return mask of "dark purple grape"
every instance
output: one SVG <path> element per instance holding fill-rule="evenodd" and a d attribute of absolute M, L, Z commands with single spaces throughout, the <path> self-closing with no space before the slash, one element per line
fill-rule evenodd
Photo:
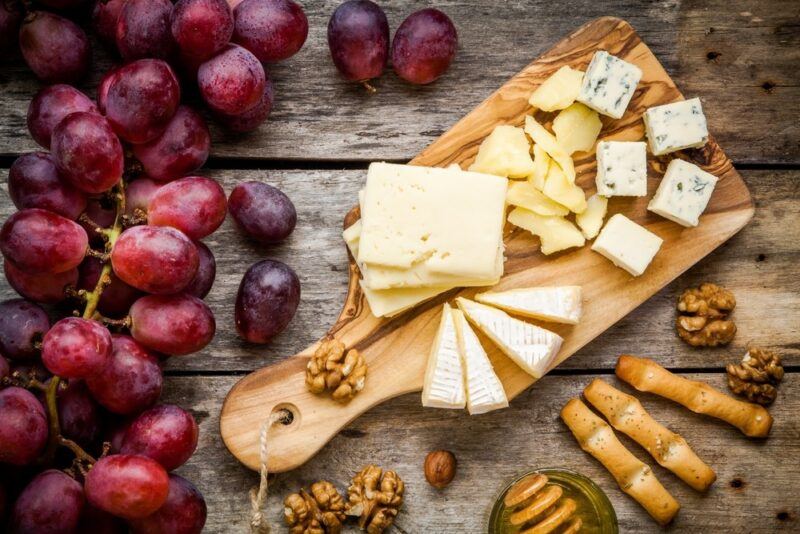
<path fill-rule="evenodd" d="M 57 125 L 53 133 L 51 145 L 51 153 L 63 178 L 78 189 L 91 194 L 98 194 L 109 190 L 119 182 L 122 176 L 124 165 L 124 157 L 121 143 L 106 119 L 98 114 L 85 112 L 77 112 L 68 116 Z"/>
<path fill-rule="evenodd" d="M 116 31 L 116 42 L 118 50 L 123 58 L 128 61 L 141 58 L 148 58 L 169 59 L 174 53 L 175 45 L 170 28 L 170 19 L 173 8 L 172 3 L 168 0 L 127 0 L 119 13 Z"/>
<path fill-rule="evenodd" d="M 129 530 L 124 520 L 116 517 L 109 513 L 94 507 L 86 502 L 76 533 L 107 534 L 128 534 Z"/>
<path fill-rule="evenodd" d="M 340 5 L 334 12 L 328 24 L 328 43 L 332 59 L 337 69 L 347 80 L 363 82 L 380 76 L 386 65 L 389 48 L 389 28 L 386 16 L 382 9 L 371 0 L 348 0 Z"/>
<path fill-rule="evenodd" d="M 153 295 L 140 298 L 131 308 L 129 317 L 131 321 L 130 332 L 134 339 L 153 350 L 170 355 L 184 355 L 199 351 L 207 345 L 213 338 L 216 326 L 213 314 L 208 306 L 199 298 L 186 294 L 165 296 Z"/>
<path fill-rule="evenodd" d="M 199 256 L 199 264 L 197 274 L 193 280 L 186 289 L 185 292 L 202 299 L 208 294 L 214 283 L 216 272 L 216 262 L 213 254 L 205 244 L 197 240 L 195 244 L 197 248 Z"/>
<path fill-rule="evenodd" d="M 53 9 L 59 11 L 64 11 L 70 9 L 74 9 L 82 6 L 87 0 L 39 0 L 39 4 L 40 3 L 45 6 Z"/>
<path fill-rule="evenodd" d="M 119 453 L 121 449 L 125 434 L 133 420 L 131 419 L 121 419 L 117 417 L 113 417 L 107 421 L 107 426 L 104 434 L 103 441 L 109 443 L 111 453 Z M 145 406 L 143 409 L 137 410 L 137 413 L 142 411 L 150 406 Z"/>
<path fill-rule="evenodd" d="M 50 322 L 47 314 L 40 306 L 22 299 L 13 299 L 0 302 L 0 353 L 6 357 L 15 360 L 31 360 L 37 357 L 40 353 L 38 346 L 46 333 L 50 328 Z"/>
<path fill-rule="evenodd" d="M 93 443 L 99 435 L 100 427 L 100 416 L 98 407 L 89 392 L 85 383 L 81 381 L 71 380 L 65 389 L 59 390 L 57 398 L 59 421 L 62 435 L 77 442 L 83 446 L 87 446 Z"/>
<path fill-rule="evenodd" d="M 101 294 L 97 308 L 103 315 L 113 318 L 122 318 L 126 316 L 131 305 L 139 298 L 143 296 L 142 292 L 128 285 L 111 272 L 109 275 L 110 281 Z M 88 256 L 80 266 L 77 287 L 91 292 L 95 289 L 100 276 L 103 264 L 99 259 Z"/>
<path fill-rule="evenodd" d="M 73 22 L 60 16 L 42 11 L 33 11 L 25 18 L 19 33 L 19 41 L 22 54 L 27 64 L 38 78 L 47 83 L 73 83 L 81 80 L 88 71 L 91 59 L 91 53 L 87 37 L 83 30 Z"/>
<path fill-rule="evenodd" d="M 158 511 L 146 518 L 131 521 L 132 534 L 201 534 L 206 520 L 207 510 L 205 501 L 202 495 L 195 486 L 185 479 L 175 474 L 169 474 L 169 493 L 166 501 Z"/>
<path fill-rule="evenodd" d="M 61 273 L 51 274 L 31 274 L 14 266 L 15 265 L 7 260 L 4 263 L 4 271 L 10 286 L 22 296 L 35 302 L 46 304 L 55 304 L 61 302 L 67 298 L 69 288 L 75 289 L 78 284 L 78 269 L 73 269 Z"/>
<path fill-rule="evenodd" d="M 295 207 L 289 198 L 277 188 L 261 182 L 251 181 L 238 184 L 231 192 L 228 203 L 229 211 L 240 229 L 248 236 L 260 242 L 267 244 L 277 243 L 287 238 L 295 228 L 297 219 Z"/>
<path fill-rule="evenodd" d="M 120 453 L 127 454 L 135 454 L 149 457 L 160 463 L 167 471 L 171 471 L 181 466 L 189 459 L 196 449 L 198 437 L 198 427 L 192 415 L 178 406 L 165 404 L 154 407 L 142 413 L 135 419 L 126 432 Z"/>
<path fill-rule="evenodd" d="M 171 68 L 166 62 L 156 59 L 141 59 L 128 64 L 118 69 L 109 84 L 103 106 L 106 117 L 117 135 L 124 140 L 136 144 L 151 141 L 162 134 L 175 114 L 180 103 L 180 88 L 177 78 Z"/>
<path fill-rule="evenodd" d="M 85 478 L 85 490 L 87 499 L 91 505 L 117 516 L 127 519 L 138 519 L 150 515 L 160 508 L 167 499 L 169 488 L 169 478 L 163 467 L 152 459 L 140 456 L 119 454 L 104 457 L 96 462 Z"/>
<path fill-rule="evenodd" d="M 458 43 L 456 28 L 446 14 L 436 9 L 426 8 L 415 12 L 405 19 L 394 35 L 391 53 L 393 68 L 398 76 L 413 84 L 428 84 L 440 77 L 449 67 L 455 56 Z"/>
<path fill-rule="evenodd" d="M 97 107 L 100 113 L 105 114 L 106 110 L 106 105 L 109 89 L 112 83 L 116 81 L 118 75 L 119 67 L 112 67 L 102 77 L 97 89 Z"/>
<path fill-rule="evenodd" d="M 168 226 L 178 229 L 191 239 L 198 240 L 211 234 L 221 225 L 225 218 L 227 211 L 227 202 L 224 190 L 215 180 L 198 176 L 190 176 L 169 183 L 160 188 L 153 197 L 148 208 L 148 224 L 158 226 Z"/>
<path fill-rule="evenodd" d="M 77 219 L 86 208 L 87 202 L 85 195 L 71 185 L 61 180 L 55 163 L 49 154 L 42 152 L 34 152 L 23 155 L 16 159 L 9 170 L 8 183 L 8 191 L 13 203 L 18 209 L 37 208 L 48 210 L 72 220 Z"/>
<path fill-rule="evenodd" d="M 29 105 L 27 115 L 27 125 L 33 139 L 44 148 L 50 148 L 52 131 L 61 120 L 71 113 L 82 111 L 87 112 L 98 112 L 95 104 L 84 94 L 70 85 L 58 84 L 46 87 L 37 93 Z"/>
<path fill-rule="evenodd" d="M 193 279 L 197 272 L 199 260 L 197 249 L 187 236 L 174 228 L 147 225 L 132 227 L 124 231 L 115 244 L 111 254 L 111 260 L 114 272 L 121 280 L 138 289 L 152 294 L 173 294 L 182 291 Z"/>
<path fill-rule="evenodd" d="M 147 177 L 141 177 L 128 184 L 125 192 L 126 196 L 125 213 L 130 216 L 134 216 L 138 210 L 146 215 L 151 199 L 162 185 Z"/>
<path fill-rule="evenodd" d="M 271 112 L 273 103 L 274 96 L 273 85 L 269 76 L 266 76 L 266 83 L 264 92 L 258 104 L 253 108 L 239 115 L 226 115 L 218 113 L 215 115 L 223 125 L 228 129 L 234 132 L 248 132 L 254 130 L 266 121 Z"/>
<path fill-rule="evenodd" d="M 241 114 L 253 108 L 258 104 L 264 93 L 266 82 L 266 75 L 263 67 L 259 61 L 251 52 L 237 45 L 229 44 L 225 49 L 201 65 L 198 72 L 198 82 L 201 94 L 206 103 L 215 111 L 229 115 L 236 115 Z"/>
<path fill-rule="evenodd" d="M 308 33 L 308 20 L 301 6 L 291 0 L 244 0 L 234 9 L 235 27 L 232 40 L 250 51 L 262 62 L 277 62 L 287 59 L 297 53 L 305 43 Z"/>
<path fill-rule="evenodd" d="M 40 402 L 31 392 L 19 387 L 11 386 L 0 390 L 0 450 L 0 464 L 5 463 L 13 465 L 27 465 L 33 462 L 43 450 L 48 436 L 48 423 L 44 408 Z"/>
<path fill-rule="evenodd" d="M 83 379 L 96 375 L 101 372 L 111 357 L 112 347 L 112 340 L 111 335 L 107 328 L 96 321 L 74 317 L 68 317 L 57 322 L 45 335 L 42 344 L 42 361 L 50 372 L 61 377 L 75 379 Z"/>
<path fill-rule="evenodd" d="M 162 389 L 163 378 L 157 357 L 130 337 L 123 335 L 112 335 L 113 346 L 110 360 L 100 373 L 87 379 L 86 383 L 93 397 L 106 409 L 116 414 L 126 415 L 138 413 L 155 403 L 159 397 Z"/>
<path fill-rule="evenodd" d="M 17 499 L 12 511 L 10 523 L 10 532 L 14 534 L 60 534 L 76 532 L 79 520 L 85 504 L 84 492 L 80 483 L 62 471 L 50 468 L 34 477 Z"/>
<path fill-rule="evenodd" d="M 79 218 L 78 222 L 86 232 L 90 243 L 95 248 L 103 248 L 105 244 L 105 240 L 94 225 L 101 228 L 109 228 L 114 224 L 116 217 L 116 208 L 104 199 L 90 198 L 83 215 L 91 221 L 93 225 Z"/>
<path fill-rule="evenodd" d="M 0 354 L 0 385 L 2 385 L 2 379 L 6 377 L 10 376 L 11 372 L 10 365 L 8 361 L 5 357 Z M 0 512 L 0 521 L 2 521 L 3 514 Z M 2 493 L 2 488 L 0 485 L 0 493 Z M 2 505 L 0 505 L 0 508 L 2 508 Z"/>
<path fill-rule="evenodd" d="M 5 258 L 13 263 L 17 267 L 33 274 L 54 273 L 65 272 L 78 266 L 85 256 L 88 246 L 88 238 L 84 229 L 75 222 L 45 210 L 33 208 L 17 212 L 7 219 L 0 232 L 0 249 Z"/>
<path fill-rule="evenodd" d="M 286 328 L 294 316 L 300 301 L 300 282 L 294 271 L 283 263 L 272 260 L 263 260 L 251 266 L 245 274 L 240 285 L 235 306 L 235 320 L 238 333 L 244 340 L 255 343 L 266 343 Z"/>
<path fill-rule="evenodd" d="M 12 47 L 16 45 L 19 27 L 22 20 L 22 11 L 20 8 L 20 4 L 13 0 L 9 1 L 0 1 L 0 54 L 4 54 L 11 51 Z M 0 521 L 2 521 L 2 515 L 0 515 Z"/>
<path fill-rule="evenodd" d="M 116 51 L 116 32 L 119 15 L 126 0 L 96 0 L 92 12 L 92 27 L 99 39 L 107 46 Z"/>
<path fill-rule="evenodd" d="M 228 43 L 233 35 L 234 21 L 232 12 L 225 0 L 179 0 L 174 7 L 171 18 L 171 31 L 173 38 L 181 51 L 182 55 L 189 56 L 201 61 L 205 61 L 224 48 Z"/>
<path fill-rule="evenodd" d="M 155 139 L 145 144 L 134 145 L 133 150 L 135 156 L 141 163 L 149 177 L 158 181 L 169 181 L 191 173 L 202 167 L 209 155 L 210 143 L 210 133 L 204 120 L 196 111 L 186 106 L 180 106 L 163 133 Z"/>

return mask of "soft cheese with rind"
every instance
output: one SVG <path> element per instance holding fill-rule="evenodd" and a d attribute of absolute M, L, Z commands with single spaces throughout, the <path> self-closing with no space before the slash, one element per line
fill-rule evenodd
<path fill-rule="evenodd" d="M 610 54 L 606 51 L 600 50 L 595 53 L 587 69 L 577 100 L 600 113 L 618 119 L 623 116 L 642 76 L 642 70 L 635 65 Z"/>
<path fill-rule="evenodd" d="M 605 197 L 616 196 L 647 196 L 647 146 L 645 142 L 616 141 L 602 141 L 597 144 L 596 156 L 597 166 L 596 182 L 597 192 Z"/>
<path fill-rule="evenodd" d="M 699 217 L 705 210 L 712 195 L 718 179 L 713 175 L 704 171 L 696 165 L 680 159 L 673 159 L 670 163 L 656 193 L 648 205 L 649 210 L 677 223 L 690 228 L 699 225 Z"/>
<path fill-rule="evenodd" d="M 647 136 L 653 155 L 660 155 L 688 148 L 700 148 L 706 144 L 709 136 L 706 119 L 702 109 L 700 98 L 695 98 L 653 107 L 646 110 L 643 116 Z"/>
<path fill-rule="evenodd" d="M 455 323 L 451 308 L 446 302 L 442 309 L 440 324 L 429 355 L 422 393 L 422 405 L 426 407 L 457 409 L 464 408 L 466 404 L 466 397 L 463 366 L 459 348 Z"/>
<path fill-rule="evenodd" d="M 496 307 L 515 314 L 545 321 L 577 325 L 582 315 L 582 294 L 580 286 L 545 286 L 514 289 L 508 291 L 479 293 L 474 298 L 479 302 Z"/>
<path fill-rule="evenodd" d="M 663 243 L 662 239 L 655 234 L 621 214 L 615 214 L 608 221 L 592 245 L 592 249 L 610 260 L 619 267 L 624 269 L 634 276 L 638 276 L 644 273 Z"/>

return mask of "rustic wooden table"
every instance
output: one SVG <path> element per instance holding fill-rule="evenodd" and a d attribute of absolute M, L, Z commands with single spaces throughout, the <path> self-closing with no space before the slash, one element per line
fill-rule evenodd
<path fill-rule="evenodd" d="M 509 409 L 478 417 L 441 410 L 423 410 L 416 393 L 388 402 L 356 420 L 301 469 L 275 477 L 268 513 L 275 526 L 282 521 L 282 499 L 287 494 L 322 477 L 344 489 L 355 470 L 370 462 L 396 469 L 407 483 L 407 498 L 393 532 L 484 532 L 493 497 L 510 478 L 528 468 L 564 465 L 597 480 L 614 504 L 622 532 L 649 532 L 658 529 L 642 508 L 622 493 L 604 468 L 581 450 L 557 416 L 561 406 L 598 375 L 618 385 L 612 371 L 618 354 L 627 352 L 651 356 L 676 372 L 725 388 L 724 363 L 739 359 L 749 343 L 780 350 L 788 372 L 773 408 L 775 424 L 768 441 L 749 441 L 736 430 L 649 395 L 640 396 L 653 416 L 681 434 L 716 471 L 719 479 L 707 495 L 699 495 L 657 465 L 657 475 L 683 506 L 671 529 L 694 532 L 764 532 L 800 530 L 800 500 L 795 489 L 800 479 L 800 263 L 800 73 L 800 4 L 795 0 L 746 1 L 736 0 L 631 2 L 579 0 L 568 3 L 535 0 L 491 3 L 474 0 L 441 0 L 433 4 L 449 13 L 459 29 L 460 49 L 454 65 L 442 79 L 428 87 L 411 87 L 389 73 L 377 82 L 378 94 L 370 95 L 340 79 L 329 60 L 325 37 L 326 20 L 339 1 L 305 2 L 311 28 L 305 48 L 293 59 L 270 70 L 278 94 L 271 121 L 258 132 L 241 138 L 214 129 L 212 155 L 204 172 L 222 181 L 227 191 L 244 179 L 258 179 L 278 186 L 294 200 L 299 214 L 298 228 L 286 245 L 258 248 L 237 234 L 228 222 L 207 241 L 218 259 L 218 279 L 208 299 L 218 319 L 216 340 L 201 353 L 169 361 L 163 400 L 190 408 L 202 426 L 198 452 L 180 471 L 200 487 L 209 505 L 207 532 L 244 532 L 247 526 L 248 491 L 258 477 L 238 464 L 226 450 L 218 434 L 218 414 L 227 390 L 246 373 L 298 351 L 323 335 L 338 314 L 347 286 L 347 255 L 340 236 L 342 217 L 355 202 L 369 160 L 407 161 L 537 55 L 584 22 L 604 14 L 625 18 L 639 31 L 686 95 L 701 97 L 713 132 L 749 185 L 757 206 L 755 218 L 742 232 L 514 401 Z M 251 263 L 265 257 L 280 259 L 298 271 L 304 296 L 298 313 L 288 330 L 267 346 L 244 345 L 233 332 L 233 304 L 240 277 Z M 674 302 L 684 288 L 709 280 L 731 287 L 740 303 L 734 315 L 740 332 L 729 347 L 694 351 L 674 336 Z M 25 128 L 25 109 L 38 84 L 17 57 L 0 62 L 0 182 L 17 154 L 37 149 Z M 457 479 L 443 492 L 426 485 L 421 468 L 426 452 L 439 448 L 452 449 L 460 461 Z M 409 12 L 432 3 L 401 0 L 383 3 L 393 29 Z M 96 46 L 94 76 L 84 89 L 91 90 L 109 61 Z M 0 198 L 0 215 L 4 220 L 14 209 L 6 194 Z M 622 438 L 636 455 L 654 465 L 641 448 Z M 0 298 L 14 294 L 3 281 Z"/>

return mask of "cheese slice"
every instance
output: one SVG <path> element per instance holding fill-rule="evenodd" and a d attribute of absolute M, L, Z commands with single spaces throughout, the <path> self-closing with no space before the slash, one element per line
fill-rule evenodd
<path fill-rule="evenodd" d="M 457 409 L 464 408 L 466 404 L 466 395 L 464 381 L 464 373 L 457 338 L 456 329 L 451 307 L 445 302 L 442 311 L 440 325 L 429 355 L 422 393 L 422 405 L 426 407 Z"/>
<path fill-rule="evenodd" d="M 543 194 L 554 201 L 565 206 L 571 211 L 575 213 L 582 213 L 587 207 L 585 194 L 582 188 L 578 185 L 574 183 L 570 183 L 567 177 L 558 165 L 551 165 L 547 176 L 543 190 Z"/>
<path fill-rule="evenodd" d="M 548 371 L 560 348 L 563 341 L 561 337 L 554 333 L 526 322 L 513 318 L 501 310 L 459 297 L 456 303 L 470 321 L 497 345 L 499 349 L 525 371 L 535 378 L 541 378 Z"/>
<path fill-rule="evenodd" d="M 489 292 L 477 294 L 475 299 L 479 302 L 493 306 L 523 316 L 546 321 L 570 324 L 577 324 L 580 319 L 582 311 L 581 286 L 559 286 L 557 287 L 536 287 L 516 289 L 503 292 Z"/>
<path fill-rule="evenodd" d="M 530 152 L 530 144 L 523 129 L 510 125 L 498 125 L 493 130 L 484 140 L 479 147 L 475 160 L 468 170 L 476 172 L 490 174 L 512 178 L 526 178 L 532 173 L 534 164 Z"/>
<path fill-rule="evenodd" d="M 529 181 L 534 187 L 540 191 L 544 188 L 546 176 L 547 176 L 551 163 L 551 159 L 547 152 L 539 145 L 535 144 L 533 147 L 534 163 L 534 168 L 532 173 L 529 177 Z"/>
<path fill-rule="evenodd" d="M 498 409 L 508 407 L 508 400 L 501 382 L 497 376 L 489 359 L 481 344 L 460 310 L 452 310 L 457 335 L 457 339 L 465 377 L 467 411 L 472 415 L 484 413 Z"/>
<path fill-rule="evenodd" d="M 604 218 L 607 212 L 608 198 L 596 193 L 587 200 L 587 209 L 581 213 L 576 215 L 576 221 L 586 239 L 592 239 L 597 236 L 603 224 Z"/>
<path fill-rule="evenodd" d="M 557 164 L 562 169 L 570 184 L 574 184 L 576 176 L 573 160 L 563 147 L 560 146 L 555 136 L 549 132 L 531 116 L 529 114 L 525 119 L 525 132 L 531 137 L 535 144 L 540 145 Z"/>
<path fill-rule="evenodd" d="M 561 205 L 547 197 L 530 182 L 516 182 L 510 185 L 507 195 L 507 203 L 513 206 L 521 207 L 543 216 L 565 216 L 569 214 L 569 209 Z"/>

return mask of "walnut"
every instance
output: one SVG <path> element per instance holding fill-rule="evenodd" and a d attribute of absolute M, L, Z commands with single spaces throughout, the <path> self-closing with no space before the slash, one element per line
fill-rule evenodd
<path fill-rule="evenodd" d="M 311 485 L 311 495 L 302 488 L 299 493 L 289 495 L 284 502 L 285 507 L 284 512 L 285 520 L 291 534 L 340 534 L 342 530 L 342 524 L 345 519 L 343 498 L 332 484 L 326 481 L 320 481 Z"/>
<path fill-rule="evenodd" d="M 729 387 L 735 394 L 744 396 L 751 402 L 769 406 L 775 399 L 777 395 L 777 386 L 783 378 L 784 372 L 780 357 L 774 352 L 754 347 L 749 349 L 740 364 L 727 364 L 726 369 L 728 375 L 727 379 Z"/>
<path fill-rule="evenodd" d="M 444 450 L 431 451 L 426 457 L 424 464 L 424 475 L 429 484 L 438 489 L 442 489 L 451 483 L 456 473 L 457 462 L 455 457 L 452 452 Z"/>
<path fill-rule="evenodd" d="M 710 283 L 704 283 L 698 288 L 691 288 L 684 291 L 679 300 L 677 307 L 679 314 L 676 321 L 676 325 L 679 336 L 686 342 L 693 346 L 715 346 L 729 343 L 733 338 L 736 332 L 736 326 L 729 316 L 735 307 L 736 303 L 734 296 L 729 290 Z"/>
<path fill-rule="evenodd" d="M 403 502 L 404 484 L 395 471 L 384 471 L 375 465 L 369 465 L 354 476 L 348 491 L 348 501 L 345 512 L 348 516 L 359 516 L 359 526 L 369 534 L 379 534 L 391 526 Z"/>
<path fill-rule="evenodd" d="M 347 402 L 363 389 L 366 380 L 367 368 L 365 360 L 357 350 L 353 349 L 346 352 L 344 344 L 331 337 L 325 339 L 316 351 L 308 363 L 306 373 L 306 383 L 309 390 L 318 394 L 326 391 L 332 391 L 332 398 L 339 402 Z"/>

